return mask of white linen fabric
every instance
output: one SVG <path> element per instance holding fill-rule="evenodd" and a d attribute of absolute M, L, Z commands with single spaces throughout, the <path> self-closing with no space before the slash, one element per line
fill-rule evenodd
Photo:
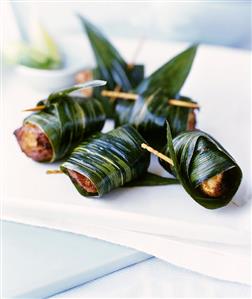
<path fill-rule="evenodd" d="M 243 171 L 244 176 L 241 186 L 234 199 L 235 204 L 216 210 L 207 210 L 195 203 L 185 192 L 181 186 L 171 186 L 136 188 L 122 188 L 111 192 L 100 199 L 86 198 L 79 195 L 66 176 L 62 175 L 49 176 L 45 174 L 46 169 L 58 167 L 52 165 L 36 163 L 22 155 L 12 134 L 15 128 L 19 126 L 24 115 L 20 110 L 35 105 L 34 99 L 39 99 L 47 96 L 31 89 L 27 83 L 23 83 L 13 76 L 6 80 L 3 105 L 4 149 L 4 172 L 1 179 L 4 183 L 4 196 L 2 218 L 8 220 L 63 230 L 95 237 L 134 248 L 156 256 L 173 264 L 218 278 L 248 284 L 250 280 L 250 216 L 251 212 L 250 139 L 250 64 L 251 54 L 247 52 L 214 47 L 201 46 L 190 76 L 185 85 L 182 94 L 188 95 L 199 101 L 202 109 L 198 115 L 198 127 L 214 136 L 236 159 Z M 154 42 L 147 42 L 140 55 L 142 62 L 146 62 L 148 74 L 183 49 L 185 45 L 179 45 Z M 118 41 L 119 48 L 127 52 L 135 41 Z M 164 175 L 165 173 L 153 157 L 151 171 Z M 108 122 L 105 131 L 112 125 Z M 15 80 L 15 88 L 13 88 L 13 80 Z"/>
<path fill-rule="evenodd" d="M 175 266 L 156 258 L 152 258 L 148 260 L 115 272 L 93 281 L 54 296 L 51 298 L 141 298 L 251 298 L 251 287 L 244 285 L 220 280 L 212 278 Z"/>

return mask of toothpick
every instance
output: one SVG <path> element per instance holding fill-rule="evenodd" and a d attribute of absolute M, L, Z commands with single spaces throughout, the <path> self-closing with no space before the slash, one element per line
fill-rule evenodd
<path fill-rule="evenodd" d="M 120 92 L 120 86 L 116 86 L 115 90 L 113 91 L 107 90 L 103 90 L 101 93 L 102 96 L 106 97 L 110 97 L 110 99 L 121 98 L 121 99 L 130 100 L 137 100 L 138 96 L 137 94 L 124 92 Z M 200 107 L 197 103 L 193 103 L 175 99 L 169 99 L 168 102 L 169 105 L 187 108 L 190 108 L 195 109 Z M 40 105 L 33 108 L 28 108 L 30 109 L 23 110 L 23 112 L 34 111 L 40 111 L 44 109 L 45 107 L 44 105 Z"/>
<path fill-rule="evenodd" d="M 136 100 L 138 97 L 138 95 L 136 94 L 124 92 L 112 91 L 107 90 L 103 90 L 101 93 L 101 95 L 105 97 L 118 98 L 130 100 Z"/>
<path fill-rule="evenodd" d="M 43 110 L 45 107 L 45 105 L 38 105 L 38 106 L 31 108 L 23 110 L 22 112 L 26 112 L 39 111 Z"/>
<path fill-rule="evenodd" d="M 122 87 L 118 85 L 117 84 L 114 90 L 114 91 L 119 92 L 121 88 Z M 116 99 L 115 97 L 110 97 L 111 102 L 112 101 Z"/>
<path fill-rule="evenodd" d="M 168 102 L 169 105 L 177 106 L 182 107 L 191 108 L 195 109 L 200 107 L 197 103 L 193 103 L 179 100 L 173 99 L 169 99 Z"/>
<path fill-rule="evenodd" d="M 151 153 L 165 161 L 171 165 L 174 166 L 174 164 L 172 160 L 172 159 L 161 153 L 156 150 L 150 146 L 146 145 L 148 144 L 142 143 L 141 146 L 144 150 L 145 149 Z"/>
<path fill-rule="evenodd" d="M 54 170 L 48 170 L 47 169 L 46 174 L 63 174 L 63 171 L 58 169 L 59 170 L 56 169 Z"/>
<path fill-rule="evenodd" d="M 106 97 L 115 98 L 119 98 L 129 100 L 137 100 L 138 96 L 137 94 L 124 92 L 112 91 L 107 90 L 103 90 L 101 93 L 102 96 Z M 185 101 L 174 99 L 169 99 L 168 102 L 169 105 L 182 107 L 195 109 L 200 107 L 197 103 L 193 103 Z"/>

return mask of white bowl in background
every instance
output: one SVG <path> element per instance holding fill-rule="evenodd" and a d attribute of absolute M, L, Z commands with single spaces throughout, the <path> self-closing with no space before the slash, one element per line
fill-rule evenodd
<path fill-rule="evenodd" d="M 34 68 L 22 65 L 16 65 L 16 72 L 20 78 L 21 77 L 25 84 L 27 84 L 33 88 L 42 91 L 54 91 L 62 88 L 71 86 L 75 83 L 74 78 L 77 73 L 82 70 L 91 68 L 94 66 L 94 62 L 93 58 L 90 54 L 90 50 L 87 46 L 87 43 L 80 37 L 79 39 L 72 41 L 66 40 L 60 41 L 60 47 L 62 50 L 64 61 L 63 68 L 54 70 L 47 70 Z"/>
<path fill-rule="evenodd" d="M 56 90 L 73 85 L 74 83 L 74 78 L 77 72 L 84 68 L 77 67 L 79 68 L 65 68 L 57 70 L 49 70 L 37 69 L 21 65 L 16 67 L 17 73 L 21 76 L 23 80 L 27 82 L 27 84 L 31 85 L 33 88 L 41 90 L 52 91 Z"/>

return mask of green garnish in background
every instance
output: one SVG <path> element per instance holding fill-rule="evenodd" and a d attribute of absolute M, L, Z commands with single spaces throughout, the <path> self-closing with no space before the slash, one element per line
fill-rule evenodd
<path fill-rule="evenodd" d="M 40 22 L 33 23 L 32 31 L 30 35 L 30 43 L 18 42 L 8 45 L 6 49 L 4 54 L 6 59 L 8 63 L 15 64 L 23 65 L 28 67 L 40 69 L 60 69 L 63 65 L 63 61 L 61 56 L 57 45 L 53 39 L 46 30 Z"/>

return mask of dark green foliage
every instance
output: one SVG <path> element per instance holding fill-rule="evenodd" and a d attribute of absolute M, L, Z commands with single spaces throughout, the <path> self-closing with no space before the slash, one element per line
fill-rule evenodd
<path fill-rule="evenodd" d="M 240 168 L 233 158 L 230 155 L 216 140 L 206 133 L 198 130 L 182 133 L 172 140 L 172 137 L 169 125 L 167 123 L 167 145 L 164 151 L 165 154 L 170 156 L 175 166 L 171 168 L 166 162 L 160 160 L 161 165 L 170 173 L 174 173 L 189 195 L 198 203 L 208 209 L 214 209 L 222 207 L 226 205 L 231 201 L 239 186 L 242 178 L 242 172 Z M 223 193 L 217 197 L 211 197 L 205 194 L 200 188 L 201 183 L 220 173 L 224 173 L 224 186 Z"/>
<path fill-rule="evenodd" d="M 141 65 L 136 65 L 130 68 L 129 66 L 117 50 L 98 28 L 81 16 L 79 16 L 84 29 L 89 39 L 96 61 L 96 68 L 93 72 L 94 79 L 101 79 L 107 81 L 106 89 L 110 90 L 114 90 L 115 88 L 120 87 L 120 91 L 126 92 L 130 91 L 134 88 L 141 82 L 144 77 L 144 67 Z M 114 118 L 114 101 L 104 98 L 100 95 L 102 88 L 96 89 L 94 94 L 102 103 L 108 117 Z"/>
<path fill-rule="evenodd" d="M 84 190 L 74 179 L 73 182 L 77 189 L 82 195 L 91 196 L 97 195 L 101 196 L 111 190 L 124 185 L 129 182 L 142 176 L 146 173 L 150 162 L 150 154 L 141 148 L 141 144 L 145 141 L 137 131 L 131 125 L 124 125 L 105 134 L 97 134 L 89 138 L 74 149 L 74 150 L 68 159 L 62 164 L 61 168 L 65 173 L 69 175 L 67 170 L 73 170 L 88 178 L 95 186 L 97 190 L 97 193 L 91 193 Z"/>
<path fill-rule="evenodd" d="M 39 127 L 44 132 L 52 146 L 53 152 L 53 156 L 50 162 L 51 162 L 61 159 L 67 155 L 72 149 L 75 146 L 87 136 L 102 129 L 105 121 L 105 114 L 100 102 L 93 98 L 86 99 L 88 98 L 70 96 L 69 94 L 74 91 L 82 88 L 86 86 L 97 86 L 97 84 L 92 84 L 98 81 L 91 81 L 91 82 L 76 86 L 57 92 L 51 94 L 47 100 L 41 101 L 37 104 L 40 105 L 42 104 L 46 106 L 42 111 L 34 113 L 24 119 L 24 123 L 31 123 Z"/>

